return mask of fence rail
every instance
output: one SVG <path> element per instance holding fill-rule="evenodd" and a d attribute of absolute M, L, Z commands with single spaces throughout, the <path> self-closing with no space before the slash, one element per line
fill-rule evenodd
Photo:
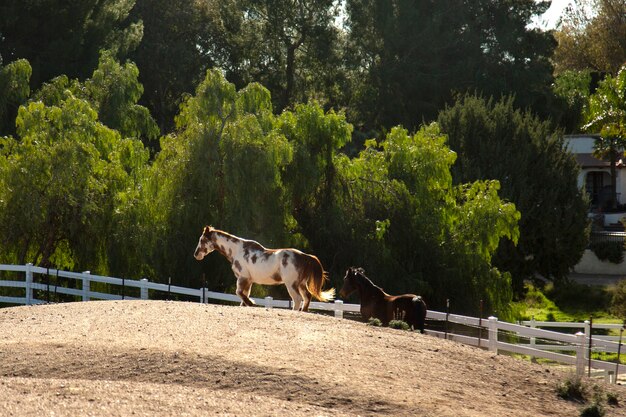
<path fill-rule="evenodd" d="M 624 245 L 626 241 L 626 232 L 612 231 L 593 231 L 590 233 L 590 237 L 588 246 L 590 247 L 596 244 L 610 242 L 619 244 Z"/>
<path fill-rule="evenodd" d="M 618 353 L 618 363 L 621 344 L 621 336 L 616 343 L 613 338 L 593 336 L 590 323 L 565 323 L 526 321 L 516 324 L 499 321 L 495 316 L 484 319 L 428 310 L 427 317 L 429 323 L 444 323 L 444 330 L 426 329 L 427 334 L 490 350 L 497 353 L 501 351 L 541 358 L 575 366 L 577 375 L 583 375 L 586 368 L 590 374 L 591 369 L 603 370 L 607 380 L 616 382 L 618 375 L 626 371 L 626 366 L 617 363 L 590 359 L 589 352 L 607 352 Z M 25 296 L 0 296 L 0 304 L 44 304 L 50 301 L 36 298 L 34 291 L 43 291 L 48 299 L 51 293 L 68 295 L 85 302 L 93 299 L 116 300 L 149 299 L 149 291 L 193 297 L 203 304 L 213 300 L 240 303 L 239 296 L 210 291 L 206 288 L 195 289 L 153 282 L 144 279 L 136 280 L 93 275 L 87 271 L 80 273 L 39 267 L 31 265 L 0 265 L 0 271 L 16 272 L 23 280 L 0 279 L 0 288 L 18 288 Z M 343 318 L 344 312 L 360 313 L 360 304 L 346 304 L 341 300 L 336 300 L 332 303 L 311 302 L 309 309 L 334 312 L 335 317 Z M 286 300 L 274 300 L 271 296 L 263 299 L 251 298 L 259 305 L 269 308 L 291 308 L 291 302 Z M 122 288 L 120 295 L 91 290 L 91 283 L 103 283 Z M 51 285 L 50 276 L 72 279 L 81 284 L 79 289 L 59 286 L 57 280 Z M 622 325 L 596 324 L 593 329 L 623 329 Z M 573 334 L 547 330 L 542 327 L 580 330 Z M 139 290 L 139 297 L 132 297 L 125 294 L 127 287 Z M 34 274 L 46 275 L 46 283 L 34 281 Z M 459 330 L 460 326 L 470 330 L 465 333 Z"/>

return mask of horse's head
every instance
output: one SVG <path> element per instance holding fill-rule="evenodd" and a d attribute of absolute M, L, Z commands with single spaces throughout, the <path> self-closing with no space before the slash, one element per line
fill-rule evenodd
<path fill-rule="evenodd" d="M 206 226 L 203 231 L 202 235 L 200 236 L 199 241 L 194 253 L 194 257 L 199 261 L 201 260 L 208 254 L 215 250 L 213 234 L 215 229 L 210 226 Z"/>
<path fill-rule="evenodd" d="M 363 274 L 364 272 L 363 268 L 350 267 L 346 272 L 344 279 L 344 283 L 339 293 L 341 298 L 345 298 L 357 290 L 358 280 L 358 274 Z"/>

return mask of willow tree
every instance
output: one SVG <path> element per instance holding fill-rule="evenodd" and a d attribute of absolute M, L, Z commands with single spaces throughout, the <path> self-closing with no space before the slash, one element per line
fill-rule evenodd
<path fill-rule="evenodd" d="M 0 55 L 0 136 L 7 135 L 15 133 L 15 119 L 18 107 L 25 103 L 30 94 L 30 86 L 29 84 L 32 71 L 31 67 L 28 61 L 24 59 L 15 61 L 3 66 L 2 59 Z"/>
<path fill-rule="evenodd" d="M 318 255 L 328 262 L 334 258 L 333 254 L 328 252 L 326 242 L 336 239 L 339 232 L 341 219 L 335 211 L 334 193 L 336 170 L 335 159 L 344 145 L 350 141 L 352 126 L 345 120 L 345 116 L 332 110 L 325 112 L 317 102 L 296 105 L 293 111 L 282 112 L 279 121 L 280 132 L 285 135 L 293 149 L 293 160 L 286 168 L 283 176 L 290 199 L 289 203 L 296 223 L 293 230 L 306 236 Z"/>
<path fill-rule="evenodd" d="M 209 70 L 194 95 L 186 99 L 177 118 L 177 132 L 161 139 L 161 149 L 149 174 L 144 201 L 148 206 L 152 226 L 147 258 L 161 280 L 169 276 L 186 285 L 199 285 L 203 271 L 212 288 L 224 289 L 234 284 L 224 260 L 209 257 L 204 263 L 198 263 L 191 254 L 204 225 L 208 224 L 244 237 L 252 237 L 270 246 L 283 242 L 288 213 L 280 171 L 291 159 L 291 148 L 283 135 L 276 131 L 269 91 L 257 84 L 251 84 L 238 92 L 233 84 L 227 82 L 219 71 Z"/>
<path fill-rule="evenodd" d="M 358 158 L 337 157 L 338 173 L 337 200 L 345 229 L 358 231 L 347 241 L 341 241 L 334 244 L 344 262 L 361 266 L 370 271 L 373 279 L 390 292 L 418 292 L 424 295 L 433 308 L 444 308 L 446 299 L 452 299 L 455 310 L 476 313 L 482 298 L 490 311 L 498 311 L 505 315 L 508 311 L 512 293 L 510 274 L 492 267 L 491 260 L 502 238 L 517 242 L 519 234 L 517 226 L 519 215 L 513 204 L 500 200 L 498 181 L 481 181 L 455 186 L 452 180 L 451 168 L 457 156 L 447 147 L 445 136 L 440 133 L 436 124 L 422 128 L 412 136 L 404 129 L 396 127 L 379 143 L 369 140 Z"/>
<path fill-rule="evenodd" d="M 111 220 L 119 198 L 128 184 L 130 167 L 126 163 L 125 150 L 133 147 L 131 139 L 122 139 L 118 133 L 99 122 L 96 111 L 86 102 L 67 92 L 65 98 L 52 107 L 36 101 L 19 108 L 17 120 L 17 138 L 8 137 L 3 139 L 0 167 L 0 186 L 2 197 L 0 201 L 0 241 L 5 262 L 31 262 L 38 265 L 89 269 L 106 271 L 106 251 L 107 239 L 111 232 Z"/>

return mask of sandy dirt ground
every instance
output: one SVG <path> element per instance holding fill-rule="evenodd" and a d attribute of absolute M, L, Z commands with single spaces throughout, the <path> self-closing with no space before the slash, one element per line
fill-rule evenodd
<path fill-rule="evenodd" d="M 246 416 L 580 416 L 581 405 L 556 396 L 556 385 L 567 377 L 567 372 L 547 365 L 541 365 L 417 333 L 369 326 L 365 324 L 322 315 L 258 307 L 250 308 L 161 301 L 92 301 L 94 302 L 5 308 L 0 309 L 0 416 L 203 416 L 207 415 Z M 626 386 L 604 386 L 621 400 L 619 407 L 608 407 L 606 416 L 626 416 Z"/>

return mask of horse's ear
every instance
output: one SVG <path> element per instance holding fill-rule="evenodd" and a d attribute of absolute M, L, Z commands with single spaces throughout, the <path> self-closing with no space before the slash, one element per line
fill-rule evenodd
<path fill-rule="evenodd" d="M 212 226 L 207 226 L 209 225 L 205 226 L 203 231 L 203 235 L 207 235 L 213 230 Z"/>

